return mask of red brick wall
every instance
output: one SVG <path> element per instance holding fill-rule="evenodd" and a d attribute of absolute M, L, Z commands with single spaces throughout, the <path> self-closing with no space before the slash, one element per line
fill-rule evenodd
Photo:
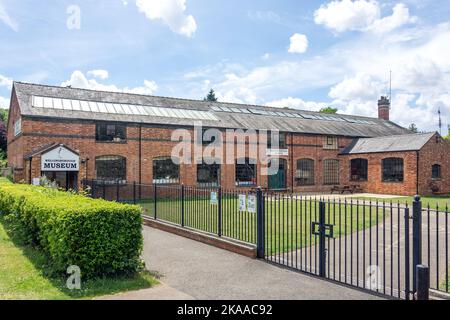
<path fill-rule="evenodd" d="M 24 172 L 25 166 L 23 158 L 23 154 L 27 152 L 23 143 L 24 139 L 23 134 L 16 137 L 14 135 L 14 125 L 19 118 L 20 118 L 21 114 L 17 98 L 14 89 L 13 91 L 11 99 L 11 104 L 9 113 L 8 124 L 8 130 L 7 134 L 8 146 L 7 154 L 8 160 L 8 166 L 13 169 L 13 175 L 15 181 L 21 181 L 25 179 Z M 24 129 L 24 122 L 22 119 L 22 132 Z"/>
<path fill-rule="evenodd" d="M 350 180 L 350 160 L 354 158 L 365 158 L 369 160 L 369 182 L 356 182 L 368 192 L 405 195 L 412 195 L 416 193 L 416 181 L 417 159 L 416 152 L 411 152 L 349 156 L 338 155 L 341 150 L 352 142 L 352 138 L 338 137 L 338 148 L 334 150 L 324 149 L 324 136 L 301 134 L 288 134 L 286 141 L 290 156 L 282 157 L 287 163 L 287 188 L 300 192 L 329 192 L 332 186 L 324 185 L 323 168 L 323 162 L 327 159 L 336 159 L 340 161 L 340 181 L 342 185 L 353 184 Z M 62 143 L 79 153 L 82 161 L 80 165 L 79 180 L 87 178 L 91 179 L 95 177 L 95 158 L 104 155 L 119 155 L 127 158 L 127 182 L 139 182 L 139 143 L 140 131 L 138 125 L 129 125 L 127 131 L 128 143 L 101 143 L 95 141 L 95 123 L 91 121 L 77 122 L 38 119 L 31 120 L 23 118 L 23 135 L 17 139 L 12 141 L 8 153 L 9 162 L 25 168 L 23 176 L 28 182 L 31 178 L 40 176 L 40 157 L 34 157 L 32 164 L 32 174 L 30 178 L 27 165 L 23 160 L 23 155 L 51 143 Z M 141 132 L 142 140 L 141 182 L 145 184 L 152 184 L 153 158 L 171 156 L 172 149 L 178 142 L 171 142 L 172 128 L 158 128 L 144 125 Z M 431 175 L 431 163 L 434 156 L 439 153 L 439 162 L 442 166 L 444 177 L 441 183 L 443 190 L 448 190 L 450 178 L 448 156 L 450 146 L 442 144 L 437 145 L 433 144 L 428 144 L 421 154 L 420 167 L 422 172 L 427 171 L 427 176 Z M 389 157 L 402 157 L 405 161 L 405 181 L 401 183 L 382 183 L 381 178 L 381 163 L 383 159 Z M 298 187 L 295 178 L 298 160 L 304 158 L 313 159 L 315 163 L 315 186 Z M 195 164 L 180 166 L 180 178 L 182 183 L 193 186 L 197 184 L 197 168 Z M 227 189 L 235 189 L 235 164 L 221 166 L 221 176 L 222 186 Z M 268 187 L 268 177 L 261 175 L 262 166 L 258 164 L 257 184 L 263 187 Z M 423 177 L 420 181 L 420 192 L 426 193 L 426 186 L 430 180 Z M 17 103 L 13 96 L 13 119 L 16 115 L 15 107 Z M 249 156 L 248 144 L 244 155 Z M 237 146 L 235 146 L 235 158 L 237 153 Z M 222 152 L 226 156 L 226 148 Z"/>
<path fill-rule="evenodd" d="M 424 147 L 419 154 L 419 182 L 420 186 L 419 190 L 421 195 L 428 195 L 432 193 L 430 185 L 432 183 L 438 187 L 440 193 L 450 194 L 450 142 L 442 139 L 436 134 Z M 437 180 L 432 180 L 432 166 L 438 163 L 441 167 L 442 178 Z"/>

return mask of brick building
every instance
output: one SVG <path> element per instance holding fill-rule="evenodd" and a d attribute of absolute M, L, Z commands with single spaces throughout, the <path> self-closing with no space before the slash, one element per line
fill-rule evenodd
<path fill-rule="evenodd" d="M 42 175 L 57 181 L 61 187 L 78 188 L 84 179 L 119 183 L 132 182 L 144 184 L 183 184 L 193 186 L 220 186 L 229 189 L 259 186 L 271 189 L 284 189 L 302 192 L 329 192 L 335 186 L 359 186 L 366 192 L 406 195 L 440 193 L 450 193 L 450 143 L 442 139 L 437 133 L 413 134 L 389 120 L 390 102 L 384 96 L 379 102 L 379 119 L 345 115 L 328 115 L 313 112 L 248 105 L 209 102 L 38 85 L 15 82 L 12 90 L 8 128 L 8 161 L 16 180 L 35 184 Z M 185 129 L 194 136 L 194 126 L 200 122 L 205 129 L 214 128 L 220 131 L 222 141 L 229 143 L 236 149 L 243 145 L 245 152 L 231 164 L 212 164 L 204 161 L 178 165 L 171 160 L 172 149 L 180 143 L 171 139 L 175 129 Z M 269 142 L 267 154 L 279 159 L 279 170 L 268 176 L 262 173 L 266 163 L 250 157 L 250 147 L 254 142 L 251 136 L 242 130 L 254 129 L 257 133 L 279 130 L 279 144 Z M 226 129 L 238 129 L 245 140 L 227 141 Z M 204 150 L 213 139 L 205 135 L 198 145 Z M 224 147 L 223 154 L 231 152 Z"/>

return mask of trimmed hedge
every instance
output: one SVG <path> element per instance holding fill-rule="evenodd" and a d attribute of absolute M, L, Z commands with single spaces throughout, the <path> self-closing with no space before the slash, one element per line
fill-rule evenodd
<path fill-rule="evenodd" d="M 111 275 L 138 271 L 142 265 L 140 255 L 143 245 L 141 209 L 137 206 L 127 205 L 88 198 L 83 196 L 45 188 L 26 185 L 8 184 L 0 180 L 0 214 L 6 215 L 20 231 L 27 243 L 40 246 L 48 255 L 54 271 L 65 272 L 68 266 L 75 265 L 80 267 L 83 277 Z"/>

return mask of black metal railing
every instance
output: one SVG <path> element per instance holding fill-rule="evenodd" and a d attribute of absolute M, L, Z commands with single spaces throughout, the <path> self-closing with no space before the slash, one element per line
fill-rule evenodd
<path fill-rule="evenodd" d="M 134 203 L 142 206 L 145 216 L 189 229 L 244 242 L 255 246 L 259 258 L 297 270 L 384 295 L 401 299 L 413 299 L 417 291 L 416 266 L 423 264 L 429 267 L 431 289 L 449 292 L 449 209 L 423 204 L 418 197 L 410 204 L 400 202 L 348 199 L 307 197 L 290 193 L 278 193 L 254 189 L 242 189 L 228 190 L 220 188 L 204 188 L 176 185 L 146 185 L 118 183 L 114 184 L 97 181 L 85 181 L 85 186 L 89 186 L 93 197 L 116 201 Z"/>

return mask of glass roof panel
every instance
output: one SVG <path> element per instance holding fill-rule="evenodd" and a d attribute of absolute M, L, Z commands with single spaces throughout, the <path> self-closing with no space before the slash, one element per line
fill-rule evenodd
<path fill-rule="evenodd" d="M 63 109 L 62 103 L 61 99 L 53 99 L 53 105 L 55 109 Z"/>
<path fill-rule="evenodd" d="M 103 113 L 107 113 L 108 111 L 105 104 L 103 103 L 97 103 L 97 107 L 98 105 L 99 112 Z"/>
<path fill-rule="evenodd" d="M 43 97 L 38 97 L 34 96 L 33 99 L 33 106 L 37 108 L 44 108 L 44 101 Z"/>
<path fill-rule="evenodd" d="M 66 110 L 72 110 L 72 105 L 70 100 L 66 99 L 62 99 L 63 109 Z"/>
<path fill-rule="evenodd" d="M 51 98 L 44 97 L 43 104 L 44 102 L 44 108 L 48 108 L 53 109 L 53 99 Z"/>
<path fill-rule="evenodd" d="M 81 110 L 80 101 L 78 100 L 71 100 L 72 107 L 74 111 L 79 111 Z"/>
<path fill-rule="evenodd" d="M 88 101 L 89 105 L 89 106 L 91 110 L 91 112 L 97 112 L 98 114 L 99 110 L 97 103 L 95 102 L 90 101 L 89 103 Z"/>

